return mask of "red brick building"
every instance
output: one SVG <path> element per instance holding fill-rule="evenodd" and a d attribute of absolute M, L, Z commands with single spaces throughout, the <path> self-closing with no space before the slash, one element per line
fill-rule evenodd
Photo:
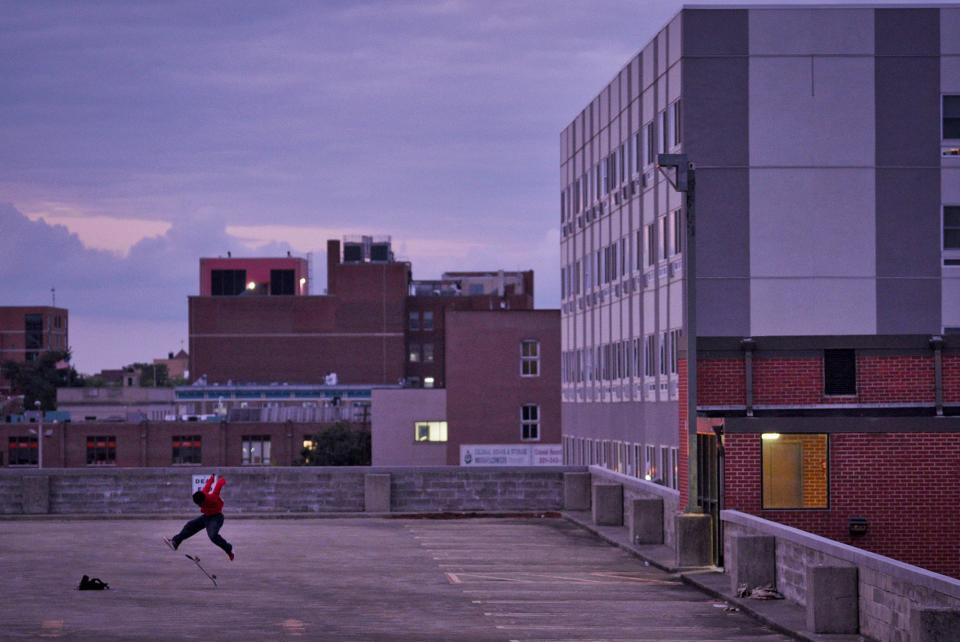
<path fill-rule="evenodd" d="M 142 421 L 137 423 L 92 422 L 44 424 L 45 432 L 51 432 L 44 444 L 43 467 L 81 467 L 96 466 L 145 467 L 188 466 L 293 465 L 302 463 L 302 447 L 332 423 L 260 422 L 161 422 Z M 37 467 L 37 437 L 29 431 L 37 428 L 36 423 L 4 424 L 4 451 L 0 451 L 0 462 L 4 465 Z"/>
<path fill-rule="evenodd" d="M 52 350 L 67 350 L 69 346 L 68 333 L 68 311 L 63 308 L 47 306 L 0 307 L 0 363 L 10 361 L 22 363 L 36 359 L 40 353 Z M 10 393 L 9 383 L 0 374 L 0 396 Z"/>
<path fill-rule="evenodd" d="M 960 502 L 960 346 L 954 337 L 906 336 L 821 337 L 760 337 L 750 340 L 715 338 L 699 340 L 698 426 L 701 468 L 700 497 L 710 495 L 709 486 L 719 488 L 722 507 L 747 512 L 955 577 L 960 577 L 960 514 L 951 508 Z M 681 433 L 681 504 L 687 500 L 686 435 Z M 716 433 L 722 434 L 722 448 L 718 452 Z"/>
<path fill-rule="evenodd" d="M 328 287 L 326 296 L 269 295 L 270 289 L 260 286 L 238 292 L 235 284 L 221 295 L 189 296 L 189 333 L 190 373 L 193 380 L 204 376 L 209 383 L 254 382 L 322 383 L 328 373 L 335 372 L 342 383 L 395 384 L 404 377 L 404 311 L 410 267 L 408 263 L 386 261 L 382 262 L 342 261 L 340 241 L 332 240 L 328 242 Z M 216 264 L 220 270 L 245 270 L 250 259 L 218 259 Z M 271 273 L 273 261 L 284 270 L 288 259 L 258 259 L 257 269 L 262 276 Z M 204 268 L 213 280 L 212 262 Z"/>

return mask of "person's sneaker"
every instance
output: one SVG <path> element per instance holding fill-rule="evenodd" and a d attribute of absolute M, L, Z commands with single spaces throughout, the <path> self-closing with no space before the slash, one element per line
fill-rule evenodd
<path fill-rule="evenodd" d="M 233 561 L 235 557 L 234 553 L 232 551 L 227 553 L 228 557 L 230 561 Z"/>
<path fill-rule="evenodd" d="M 176 551 L 178 549 L 178 545 L 171 539 L 164 537 L 163 536 L 163 540 L 172 550 Z"/>

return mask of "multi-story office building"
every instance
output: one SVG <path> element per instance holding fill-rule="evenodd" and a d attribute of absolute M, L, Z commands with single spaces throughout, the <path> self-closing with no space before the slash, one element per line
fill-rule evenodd
<path fill-rule="evenodd" d="M 64 351 L 68 349 L 68 311 L 63 308 L 47 306 L 0 307 L 0 363 L 10 361 L 23 363 L 35 360 L 43 351 Z M 0 374 L 0 395 L 10 393 L 9 383 Z"/>
<path fill-rule="evenodd" d="M 739 484 L 727 496 L 734 506 L 840 538 L 855 510 L 871 511 L 879 525 L 891 518 L 887 499 L 848 491 L 860 479 L 851 458 L 833 461 L 827 453 L 844 443 L 839 431 L 866 435 L 898 433 L 919 453 L 927 441 L 952 449 L 956 434 L 958 347 L 953 335 L 960 326 L 960 7 L 910 8 L 768 6 L 682 9 L 590 102 L 561 134 L 563 429 L 566 458 L 572 463 L 596 463 L 677 486 L 686 504 L 686 338 L 684 253 L 690 242 L 686 204 L 655 166 L 658 153 L 686 154 L 695 167 L 696 331 L 699 360 L 698 429 L 703 453 L 716 453 L 716 432 L 751 434 L 728 443 L 727 481 Z M 812 439 L 760 440 L 760 433 L 798 433 L 821 435 Z M 700 477 L 707 480 L 719 469 L 707 455 Z M 873 547 L 893 550 L 882 526 Z M 918 540 L 936 536 L 926 517 Z M 874 463 L 878 471 L 897 466 L 883 456 Z M 840 497 L 868 497 L 840 507 Z M 819 518 L 791 509 L 825 510 Z M 955 555 L 947 567 L 956 574 L 960 561 Z M 913 389 L 883 384 L 894 379 Z"/>

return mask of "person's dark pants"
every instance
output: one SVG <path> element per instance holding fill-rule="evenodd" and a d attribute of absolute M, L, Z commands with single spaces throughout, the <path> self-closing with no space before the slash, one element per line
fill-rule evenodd
<path fill-rule="evenodd" d="M 224 521 L 223 513 L 211 516 L 202 515 L 186 523 L 180 532 L 171 539 L 177 547 L 185 540 L 191 537 L 200 531 L 206 529 L 209 539 L 228 554 L 232 552 L 232 545 L 225 540 L 219 533 Z"/>

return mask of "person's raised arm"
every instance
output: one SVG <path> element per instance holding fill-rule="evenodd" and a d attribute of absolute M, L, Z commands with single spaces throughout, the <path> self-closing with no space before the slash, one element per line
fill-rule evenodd
<path fill-rule="evenodd" d="M 216 497 L 219 497 L 220 492 L 223 487 L 226 483 L 226 478 L 221 477 L 218 479 L 212 494 Z"/>
<path fill-rule="evenodd" d="M 205 495 L 209 493 L 213 484 L 214 478 L 215 477 L 212 473 L 211 475 L 202 489 L 202 491 Z"/>

